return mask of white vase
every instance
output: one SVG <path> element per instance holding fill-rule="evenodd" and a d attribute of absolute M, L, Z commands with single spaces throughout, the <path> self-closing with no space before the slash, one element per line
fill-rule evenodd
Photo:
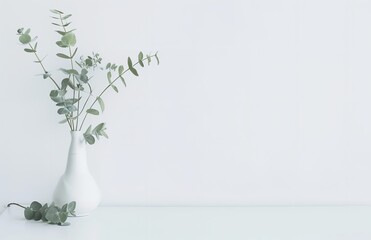
<path fill-rule="evenodd" d="M 88 168 L 86 153 L 86 145 L 85 140 L 81 131 L 71 131 L 71 142 L 68 155 L 68 159 L 65 173 L 61 176 L 53 195 L 53 200 L 57 206 L 61 206 L 72 201 L 76 201 L 76 216 L 85 216 L 87 215 L 97 208 L 100 202 L 100 192 L 98 187 Z"/>

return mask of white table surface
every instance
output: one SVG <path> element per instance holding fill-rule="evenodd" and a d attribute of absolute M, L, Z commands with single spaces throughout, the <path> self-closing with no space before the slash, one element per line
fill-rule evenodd
<path fill-rule="evenodd" d="M 102 239 L 109 240 L 113 239 L 128 240 L 205 240 L 209 239 L 216 240 L 222 239 L 235 240 L 241 239 L 246 240 L 300 240 L 304 239 L 319 240 L 342 240 L 346 239 L 355 240 L 371 239 L 371 207 L 365 206 L 334 206 L 330 207 L 100 207 L 88 217 L 69 218 L 70 226 L 63 227 L 32 221 L 28 221 L 23 218 L 23 210 L 15 207 L 6 209 L 0 216 L 0 240 L 20 239 L 25 240 L 42 239 L 55 240 L 64 239 L 93 240 Z"/>

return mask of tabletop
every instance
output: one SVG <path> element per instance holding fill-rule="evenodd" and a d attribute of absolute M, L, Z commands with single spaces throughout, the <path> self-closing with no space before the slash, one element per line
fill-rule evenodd
<path fill-rule="evenodd" d="M 23 210 L 19 208 L 8 208 L 0 216 L 0 240 L 24 239 L 31 240 L 50 239 L 57 240 L 61 239 L 98 240 L 102 239 L 109 240 L 113 239 L 134 240 L 205 240 L 209 239 L 216 240 L 222 239 L 235 240 L 243 239 L 272 240 L 299 240 L 304 239 L 325 240 L 355 240 L 371 239 L 371 206 L 310 206 L 298 207 L 259 206 L 255 207 L 100 207 L 87 217 L 68 218 L 69 226 L 62 226 L 52 225 L 40 222 L 28 221 L 23 218 Z"/>

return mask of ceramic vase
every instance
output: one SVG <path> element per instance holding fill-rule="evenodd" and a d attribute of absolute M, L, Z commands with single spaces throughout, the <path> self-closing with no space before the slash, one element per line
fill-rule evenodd
<path fill-rule="evenodd" d="M 76 201 L 76 209 L 75 211 L 77 216 L 85 216 L 90 214 L 93 210 L 97 208 L 100 202 L 100 191 L 96 182 L 90 172 L 87 163 L 86 144 L 82 131 L 71 131 L 71 142 L 68 154 L 67 165 L 64 173 L 59 180 L 59 181 L 53 195 L 53 200 L 57 206 L 61 206 L 72 201 Z"/>

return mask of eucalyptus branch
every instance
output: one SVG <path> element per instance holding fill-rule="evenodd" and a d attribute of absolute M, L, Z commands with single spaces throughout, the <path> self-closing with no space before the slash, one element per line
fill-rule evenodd
<path fill-rule="evenodd" d="M 38 62 L 41 66 L 45 74 L 47 74 L 49 75 L 47 75 L 49 79 L 51 79 L 54 84 L 55 84 L 59 91 L 60 89 L 60 87 L 53 78 L 54 77 L 51 77 L 48 73 L 48 71 L 47 71 L 42 63 L 42 61 L 37 54 L 36 49 L 34 49 L 34 48 L 30 43 L 28 44 L 31 49 L 32 49 L 34 54 L 37 59 L 37 64 Z"/>
<path fill-rule="evenodd" d="M 120 74 L 105 88 L 104 89 L 93 102 L 90 107 L 91 108 L 93 107 L 98 100 L 106 91 L 109 88 L 128 71 L 131 69 L 129 68 L 128 68 Z M 85 113 L 85 115 L 79 129 L 81 131 L 82 128 L 88 113 Z M 155 57 L 156 55 L 157 54 L 149 56 L 145 58 L 144 57 L 142 61 L 147 60 L 149 58 Z M 133 67 L 140 63 L 139 62 L 138 60 L 136 63 L 132 65 Z"/>
<path fill-rule="evenodd" d="M 47 77 L 52 80 L 53 84 L 54 83 L 58 90 L 62 89 L 60 87 L 50 74 L 48 74 L 48 71 L 47 71 L 42 63 L 42 59 L 41 61 L 39 57 L 37 54 L 37 52 L 35 48 L 29 43 L 30 44 L 28 44 L 30 48 L 33 52 L 38 61 L 37 61 L 41 66 L 44 72 L 44 74 L 47 74 Z M 70 121 L 69 120 L 66 114 L 65 117 L 68 123 L 71 130 L 73 129 L 73 128 Z"/>
<path fill-rule="evenodd" d="M 71 46 L 68 46 L 69 52 L 70 61 L 71 65 L 71 69 L 74 70 L 73 57 L 71 49 Z M 59 14 L 60 21 L 65 34 L 67 33 L 67 31 L 64 25 L 63 19 L 61 14 Z M 74 126 L 74 122 L 72 120 L 72 130 L 76 130 L 78 127 L 78 118 L 76 118 L 76 126 Z M 74 86 L 76 83 L 76 79 L 74 74 L 72 74 L 73 82 Z M 76 95 L 75 95 L 76 90 L 74 88 L 73 91 L 73 99 L 75 99 Z M 78 99 L 80 99 L 80 93 L 80 89 L 78 89 Z M 79 111 L 79 104 L 80 100 L 78 102 L 77 114 Z M 72 119 L 74 114 L 74 113 L 72 110 L 71 115 Z"/>
<path fill-rule="evenodd" d="M 138 76 L 138 72 L 134 67 L 139 64 L 141 67 L 145 67 L 143 61 L 147 60 L 149 66 L 152 58 L 156 58 L 158 65 L 159 61 L 157 54 L 144 56 L 140 51 L 138 55 L 138 61 L 134 64 L 129 56 L 127 62 L 128 69 L 125 70 L 123 65 L 118 66 L 113 63 L 106 63 L 107 77 L 109 84 L 97 96 L 93 95 L 93 91 L 89 81 L 90 70 L 103 69 L 100 65 L 103 61 L 98 53 L 93 53 L 85 58 L 81 55 L 80 62 L 74 61 L 78 49 L 76 46 L 76 36 L 73 29 L 70 30 L 69 26 L 72 21 L 68 20 L 73 14 L 67 14 L 55 9 L 50 10 L 54 15 L 50 17 L 55 19 L 52 24 L 59 27 L 56 32 L 62 36 L 56 43 L 64 52 L 55 53 L 58 57 L 69 60 L 70 67 L 59 69 L 66 75 L 61 82 L 55 80 L 46 69 L 43 63 L 43 59 L 40 59 L 36 51 L 37 47 L 37 41 L 34 46 L 31 45 L 33 39 L 30 34 L 31 29 L 19 28 L 17 31 L 18 39 L 20 43 L 27 47 L 23 51 L 34 54 L 43 71 L 43 78 L 51 80 L 57 88 L 51 90 L 49 96 L 56 104 L 58 108 L 57 113 L 66 117 L 66 120 L 59 121 L 62 123 L 68 122 L 71 131 L 78 131 L 82 129 L 87 118 L 87 114 L 98 115 L 104 112 L 105 106 L 102 96 L 106 93 L 108 88 L 112 87 L 118 93 L 118 88 L 114 85 L 118 79 L 121 79 L 126 88 L 126 83 L 123 76 L 126 72 L 130 71 L 133 75 Z M 105 132 L 105 123 L 101 123 L 93 127 L 91 124 L 87 129 L 84 134 L 85 141 L 90 144 L 94 144 L 95 140 L 102 136 L 109 138 Z M 100 111 L 93 108 L 99 102 Z M 77 65 L 82 68 L 78 70 Z M 83 112 L 85 114 L 82 119 Z M 115 79 L 113 75 L 117 76 Z"/>

